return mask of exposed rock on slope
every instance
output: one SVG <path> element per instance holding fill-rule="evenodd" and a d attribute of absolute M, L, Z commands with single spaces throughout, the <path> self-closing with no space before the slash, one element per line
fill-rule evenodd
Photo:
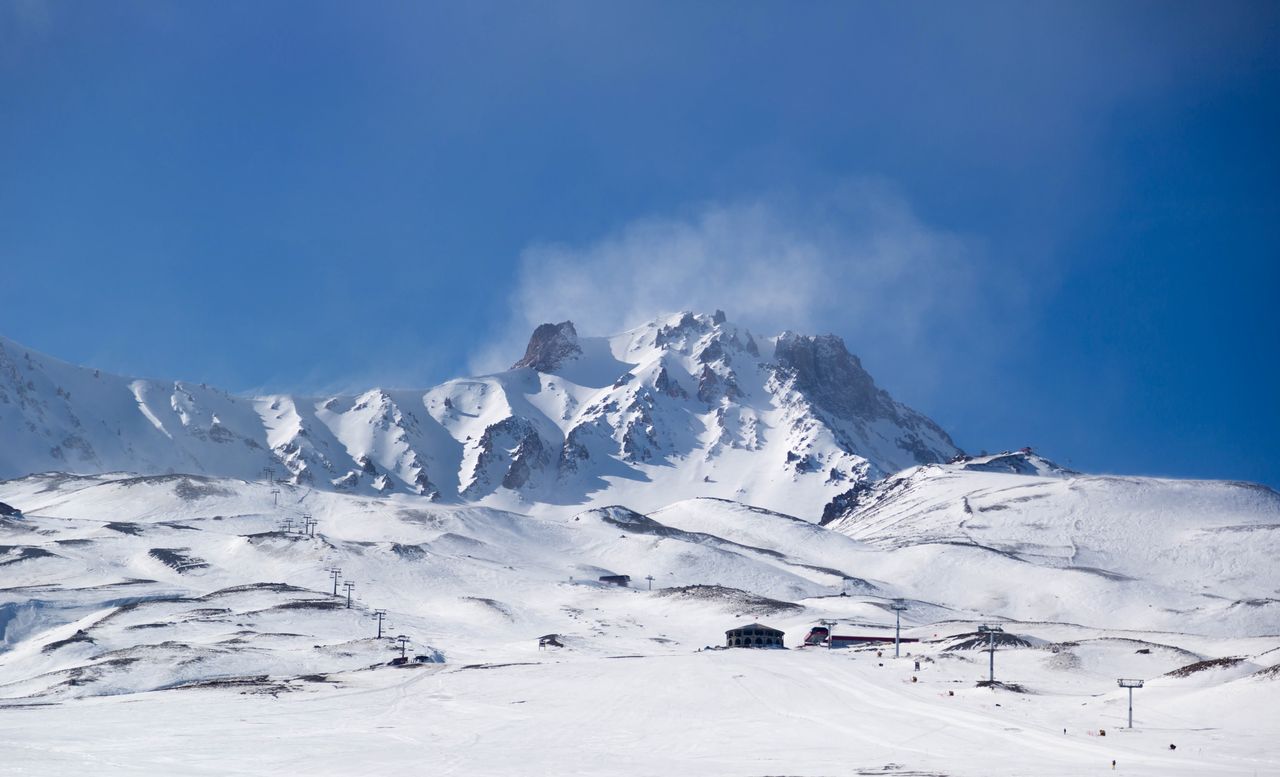
<path fill-rule="evenodd" d="M 553 372 L 566 358 L 582 353 L 577 341 L 577 333 L 571 320 L 556 324 L 546 323 L 537 327 L 532 335 L 524 356 L 512 366 L 512 369 L 529 368 L 541 372 Z"/>

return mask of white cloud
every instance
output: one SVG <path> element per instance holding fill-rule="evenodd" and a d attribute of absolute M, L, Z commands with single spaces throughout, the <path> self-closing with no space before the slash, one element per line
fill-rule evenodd
<path fill-rule="evenodd" d="M 524 251 L 508 324 L 496 340 L 481 351 L 471 367 L 480 372 L 506 368 L 521 354 L 530 331 L 541 322 L 573 320 L 581 334 L 610 334 L 675 311 L 724 309 L 732 321 L 770 335 L 787 328 L 803 332 L 833 332 L 845 336 L 853 348 L 912 353 L 929 348 L 938 330 L 970 317 L 978 296 L 975 241 L 925 224 L 901 195 L 883 183 L 863 181 L 846 185 L 821 197 L 771 196 L 726 203 L 706 203 L 675 216 L 642 218 L 589 245 L 535 244 Z"/>

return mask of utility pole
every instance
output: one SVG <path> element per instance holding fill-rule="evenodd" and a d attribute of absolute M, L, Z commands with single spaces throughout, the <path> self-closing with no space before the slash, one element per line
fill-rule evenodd
<path fill-rule="evenodd" d="M 398 635 L 395 639 L 399 644 L 401 652 L 401 658 L 405 658 L 407 645 L 410 641 L 410 638 L 404 635 Z"/>
<path fill-rule="evenodd" d="M 328 570 L 333 579 L 333 596 L 337 596 L 338 581 L 341 575 L 341 569 L 336 567 Z"/>
<path fill-rule="evenodd" d="M 266 481 L 270 484 L 274 484 L 274 468 L 270 466 L 262 468 L 262 473 Z"/>
<path fill-rule="evenodd" d="M 302 532 L 314 538 L 314 530 L 318 523 L 310 514 L 305 514 L 302 516 L 304 523 L 304 527 Z"/>
<path fill-rule="evenodd" d="M 377 638 L 381 640 L 383 622 L 386 616 L 386 609 L 377 609 L 371 617 L 376 618 L 378 622 L 377 629 Z"/>
<path fill-rule="evenodd" d="M 996 633 L 1003 633 L 1003 628 L 996 626 L 981 625 L 978 629 L 979 633 L 987 633 L 989 645 L 988 650 L 990 659 L 989 670 L 989 683 L 994 687 L 994 654 L 995 650 L 994 639 Z"/>
<path fill-rule="evenodd" d="M 828 644 L 827 646 L 829 650 L 833 648 L 834 640 L 834 627 L 836 626 L 837 622 L 833 620 L 823 620 L 819 623 L 828 628 Z"/>
<path fill-rule="evenodd" d="M 654 579 L 653 575 L 649 575 L 645 577 L 645 578 L 648 583 L 648 590 L 651 591 L 652 589 L 652 583 Z"/>
<path fill-rule="evenodd" d="M 352 581 L 347 581 L 342 584 L 346 588 L 347 598 L 346 608 L 350 609 L 352 605 L 352 590 L 356 584 Z"/>
<path fill-rule="evenodd" d="M 890 608 L 895 611 L 896 618 L 895 633 L 895 658 L 900 657 L 900 626 L 901 612 L 905 611 L 907 608 L 903 599 L 899 598 L 894 600 Z"/>
<path fill-rule="evenodd" d="M 1123 688 L 1127 688 L 1129 693 L 1128 704 L 1128 728 L 1133 729 L 1133 688 L 1142 688 L 1144 684 L 1144 680 L 1138 679 L 1118 679 L 1118 685 Z"/>
<path fill-rule="evenodd" d="M 286 535 L 292 532 L 293 524 L 293 520 L 290 518 L 285 518 L 282 523 L 283 530 Z"/>
<path fill-rule="evenodd" d="M 280 489 L 272 487 L 271 492 L 273 499 L 273 507 L 278 507 L 278 497 L 280 493 Z"/>

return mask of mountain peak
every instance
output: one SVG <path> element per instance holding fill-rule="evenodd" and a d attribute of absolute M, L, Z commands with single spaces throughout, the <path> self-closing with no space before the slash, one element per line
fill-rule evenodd
<path fill-rule="evenodd" d="M 835 335 L 806 336 L 787 331 L 778 337 L 775 347 L 775 358 L 779 365 L 794 374 L 797 386 L 816 404 L 844 417 L 857 417 L 873 419 L 891 415 L 892 400 L 878 388 L 857 357 L 849 352 L 842 338 Z"/>
<path fill-rule="evenodd" d="M 532 334 L 524 356 L 512 366 L 512 370 L 527 367 L 539 372 L 553 372 L 565 359 L 582 353 L 574 323 L 567 320 L 558 324 L 546 323 L 539 325 Z"/>
<path fill-rule="evenodd" d="M 243 399 L 200 385 L 128 378 L 75 367 L 0 343 L 0 478 L 42 469 L 85 473 L 125 470 L 149 475 L 173 471 L 251 479 L 269 469 L 288 482 L 357 493 L 413 492 L 449 501 L 558 508 L 616 500 L 704 496 L 749 499 L 766 507 L 817 516 L 833 497 L 911 465 L 950 460 L 961 453 L 936 424 L 882 391 L 838 337 L 787 334 L 759 338 L 718 311 L 672 313 L 613 336 L 580 336 L 572 321 L 537 325 L 513 371 L 447 382 L 424 392 L 371 390 L 360 394 L 313 397 L 285 395 Z"/>

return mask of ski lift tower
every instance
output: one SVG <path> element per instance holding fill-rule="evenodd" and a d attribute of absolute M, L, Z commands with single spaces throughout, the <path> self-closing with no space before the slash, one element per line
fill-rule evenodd
<path fill-rule="evenodd" d="M 981 625 L 978 629 L 979 633 L 985 633 L 988 637 L 988 641 L 989 645 L 988 649 L 990 662 L 989 665 L 989 683 L 994 687 L 994 656 L 995 648 L 994 639 L 996 633 L 1003 633 L 1003 628 L 996 626 Z"/>
<path fill-rule="evenodd" d="M 891 609 L 895 612 L 896 617 L 895 634 L 895 658 L 900 657 L 900 628 L 901 612 L 905 611 L 907 607 L 903 599 L 897 597 L 891 605 Z"/>
<path fill-rule="evenodd" d="M 1128 705 L 1128 728 L 1133 729 L 1133 688 L 1142 688 L 1144 684 L 1144 680 L 1140 679 L 1126 679 L 1120 678 L 1118 682 L 1119 687 L 1128 689 L 1129 694 Z"/>
<path fill-rule="evenodd" d="M 828 650 L 832 649 L 834 644 L 834 631 L 837 621 L 831 620 L 821 620 L 820 624 L 826 627 L 828 631 L 827 630 Z"/>

